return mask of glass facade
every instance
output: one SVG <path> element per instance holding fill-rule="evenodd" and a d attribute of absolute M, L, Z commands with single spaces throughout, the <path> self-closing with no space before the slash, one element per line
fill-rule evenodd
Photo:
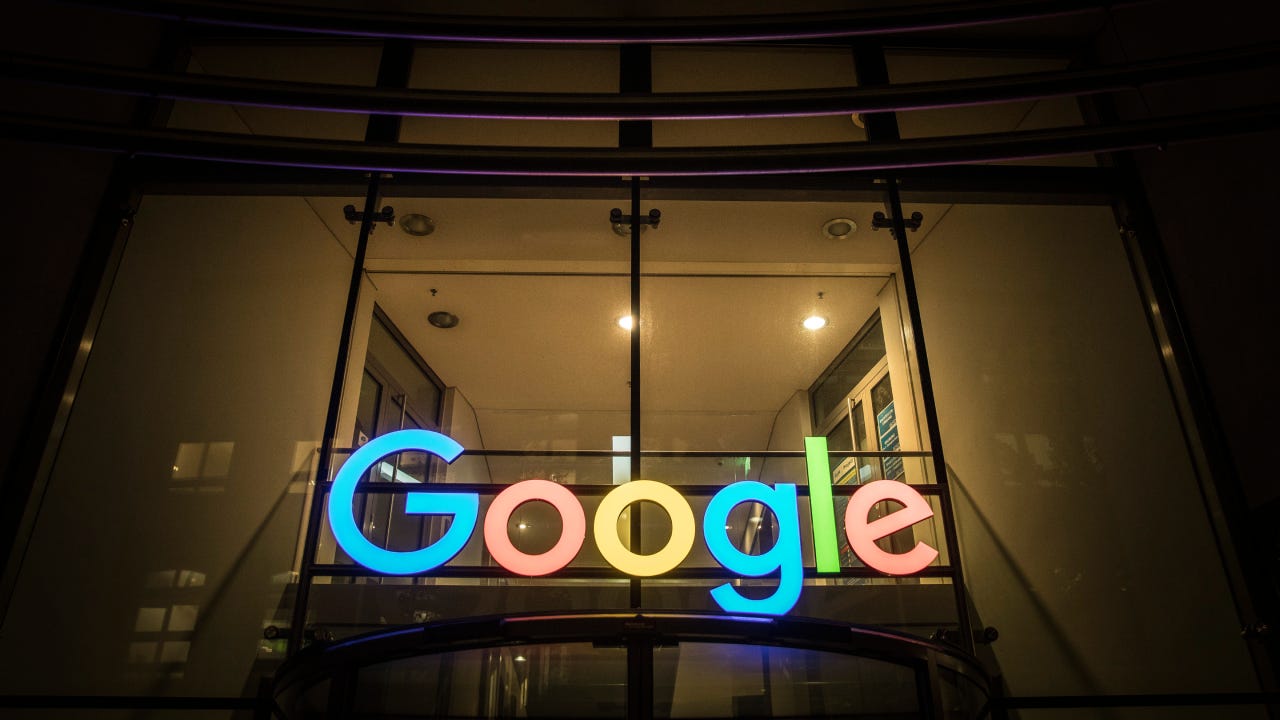
<path fill-rule="evenodd" d="M 577 116 L 533 111 L 602 95 L 725 103 L 734 92 L 785 108 L 792 92 L 856 92 L 882 84 L 963 82 L 1072 69 L 1072 55 L 834 42 L 697 42 L 650 45 L 437 41 L 330 36 L 285 42 L 210 31 L 184 42 L 174 76 L 426 93 L 440 103 L 513 103 L 493 114 L 425 110 L 313 105 L 176 97 L 156 132 L 314 141 L 316 153 L 454 147 L 463 162 L 511 162 L 511 173 L 417 174 L 386 153 L 363 173 L 327 160 L 221 164 L 199 153 L 140 164 L 116 182 L 133 190 L 137 212 L 109 242 L 57 422 L 49 422 L 4 579 L 0 696 L 46 699 L 7 705 L 44 718 L 63 696 L 145 699 L 83 706 L 86 717 L 151 708 L 185 717 L 243 715 L 284 670 L 365 640 L 492 617 L 591 615 L 736 616 L 723 596 L 754 603 L 799 588 L 786 617 L 853 626 L 923 652 L 972 656 L 982 669 L 914 665 L 868 645 L 853 653 L 776 637 L 582 638 L 498 637 L 353 661 L 349 671 L 289 689 L 287 717 L 511 717 L 742 717 L 980 717 L 996 708 L 1015 717 L 1149 717 L 1153 708 L 1055 705 L 1043 698 L 1149 696 L 1153 707 L 1180 705 L 1177 696 L 1234 696 L 1230 717 L 1265 717 L 1266 657 L 1239 637 L 1247 602 L 1185 382 L 1173 369 L 1146 258 L 1118 219 L 1127 200 L 1108 155 L 1060 150 L 914 169 L 892 160 L 826 176 L 717 164 L 719 152 L 746 161 L 785 146 L 795 162 L 841 148 L 899 147 L 908 140 L 1098 126 L 1090 100 L 1022 95 L 992 107 L 902 106 L 874 113 L 802 112 Z M 409 429 L 443 433 L 463 448 L 451 462 L 421 451 L 390 452 L 362 469 L 351 509 L 331 506 L 339 470 L 368 443 Z M 348 512 L 367 543 L 404 554 L 459 538 L 457 553 L 430 570 L 392 573 L 362 566 L 329 519 Z M 602 147 L 620 154 L 704 149 L 708 172 L 606 173 L 594 164 Z M 620 568 L 613 546 L 652 559 L 688 533 L 695 533 L 682 560 L 650 576 Z M 426 492 L 478 497 L 473 529 L 456 513 L 424 513 L 415 499 Z M 566 488 L 586 522 L 538 497 L 500 508 L 528 480 Z M 575 539 L 582 546 L 551 573 L 514 573 L 511 557 L 542 556 Z M 641 480 L 665 484 L 684 500 L 647 495 L 605 516 L 611 494 Z M 888 572 L 875 557 L 931 556 L 911 572 Z M 920 518 L 860 542 L 858 531 L 920 511 Z M 897 494 L 862 506 L 858 499 L 887 486 L 922 498 L 917 509 Z M 717 514 L 717 501 L 733 485 L 760 489 Z M 795 487 L 795 505 L 770 500 L 781 489 Z M 529 173 L 539 150 L 559 159 Z"/>

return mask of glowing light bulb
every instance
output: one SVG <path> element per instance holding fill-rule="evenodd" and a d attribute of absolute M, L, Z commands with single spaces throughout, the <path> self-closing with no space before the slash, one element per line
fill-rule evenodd
<path fill-rule="evenodd" d="M 826 326 L 828 322 L 826 318 L 816 315 L 811 315 L 803 320 L 803 326 L 807 329 L 812 331 L 820 329 Z"/>
<path fill-rule="evenodd" d="M 619 318 L 617 322 L 620 327 L 629 331 L 633 329 L 635 325 L 634 317 L 628 315 Z"/>

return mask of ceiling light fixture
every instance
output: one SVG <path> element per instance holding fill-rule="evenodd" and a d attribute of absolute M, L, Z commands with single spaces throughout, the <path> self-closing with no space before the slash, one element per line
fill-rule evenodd
<path fill-rule="evenodd" d="M 619 317 L 617 323 L 620 328 L 631 331 L 635 326 L 634 318 L 630 315 Z"/>
<path fill-rule="evenodd" d="M 802 321 L 803 327 L 811 331 L 815 331 L 825 327 L 828 323 L 827 318 L 819 315 L 817 309 Z M 819 291 L 817 297 L 820 304 L 824 298 L 825 292 Z"/>
<path fill-rule="evenodd" d="M 456 327 L 459 323 L 459 318 L 452 313 L 445 311 L 437 311 L 429 314 L 427 319 L 432 326 L 443 329 L 450 329 Z"/>
<path fill-rule="evenodd" d="M 834 218 L 825 222 L 822 228 L 822 235 L 828 239 L 835 240 L 841 240 L 846 239 L 857 230 L 857 226 L 854 220 L 847 218 Z"/>
<path fill-rule="evenodd" d="M 426 215 L 414 213 L 410 213 L 402 216 L 399 222 L 402 231 L 411 236 L 418 237 L 423 237 L 432 234 L 435 229 L 434 221 Z"/>

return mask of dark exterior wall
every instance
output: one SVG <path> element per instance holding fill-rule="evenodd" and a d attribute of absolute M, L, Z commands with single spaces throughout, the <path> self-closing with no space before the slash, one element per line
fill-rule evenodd
<path fill-rule="evenodd" d="M 1249 506 L 1259 508 L 1280 499 L 1280 483 L 1271 469 L 1270 448 L 1280 428 L 1272 409 L 1280 399 L 1280 386 L 1275 381 L 1268 326 L 1280 307 L 1274 288 L 1274 268 L 1280 255 L 1266 219 L 1280 184 L 1275 162 L 1280 156 L 1280 133 L 1258 133 L 1137 153 L 1136 157 L 1187 326 Z M 1113 22 L 1098 36 L 1102 59 L 1111 62 L 1138 61 L 1277 40 L 1270 4 L 1235 0 L 1212 5 L 1187 1 L 1150 3 L 1113 11 Z M 1125 118 L 1195 113 L 1275 102 L 1280 98 L 1280 70 L 1260 67 L 1257 71 L 1156 86 L 1118 97 L 1118 111 Z"/>
<path fill-rule="evenodd" d="M 44 444 L 47 427 L 33 427 L 31 421 L 61 390 L 61 381 L 49 375 L 67 331 L 78 337 L 80 327 L 68 328 L 69 305 L 87 242 L 118 159 L 114 155 L 48 145 L 19 143 L 0 138 L 0 147 L 6 190 L 0 196 L 0 210 L 6 220 L 3 255 L 8 266 L 5 283 L 0 283 L 0 307 L 5 308 L 6 342 L 0 361 L 0 464 L 4 471 L 0 485 L 0 530 L 0 555 L 8 548 L 11 516 L 23 508 L 31 479 L 31 461 Z M 138 67 L 150 65 L 159 48 L 160 24 L 147 20 L 68 6 L 19 4 L 7 9 L 4 22 L 0 24 L 0 46 L 12 52 Z M 134 120 L 138 104 L 134 99 L 45 87 L 0 80 L 4 112 L 66 117 L 125 124 Z"/>

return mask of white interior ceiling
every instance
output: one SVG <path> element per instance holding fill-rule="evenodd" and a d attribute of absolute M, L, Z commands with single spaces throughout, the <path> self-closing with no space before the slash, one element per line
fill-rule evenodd
<path fill-rule="evenodd" d="M 460 388 L 477 413 L 489 447 L 517 447 L 536 440 L 540 427 L 569 423 L 579 444 L 608 447 L 607 435 L 627 433 L 629 335 L 613 323 L 628 310 L 628 242 L 609 231 L 608 210 L 626 206 L 626 186 L 620 182 L 617 201 L 386 198 L 399 215 L 421 212 L 435 219 L 438 230 L 427 238 L 411 238 L 396 228 L 380 227 L 371 240 L 366 266 L 380 305 L 448 385 Z M 647 437 L 663 436 L 666 447 L 764 447 L 777 410 L 798 390 L 806 389 L 875 310 L 875 296 L 895 267 L 896 252 L 887 232 L 871 232 L 871 215 L 879 206 L 843 203 L 645 202 L 663 212 L 661 228 L 646 233 L 643 241 L 642 374 Z M 418 87 L 519 91 L 616 91 L 617 48 L 496 48 L 426 45 L 416 53 L 411 84 Z M 680 91 L 855 85 L 854 65 L 845 51 L 712 47 L 662 49 L 654 55 L 655 90 Z M 371 46 L 201 47 L 193 52 L 192 72 L 371 85 L 376 75 L 377 50 Z M 411 142 L 611 147 L 618 137 L 614 123 L 482 121 L 412 118 L 405 121 L 401 140 Z M 655 123 L 654 135 L 660 146 L 859 141 L 865 137 L 847 116 L 826 118 Z M 176 103 L 172 122 L 179 126 L 234 132 L 359 140 L 364 135 L 364 116 Z M 1002 131 L 1079 123 L 1070 100 L 911 112 L 900 115 L 903 135 L 909 137 Z M 888 58 L 895 83 L 1028 72 L 1061 67 L 1060 59 L 896 54 Z M 352 253 L 356 229 L 344 220 L 341 207 L 360 198 L 310 198 L 311 207 Z M 861 228 L 845 242 L 821 237 L 822 222 L 835 217 L 853 217 Z M 798 321 L 814 309 L 819 292 L 832 325 L 816 334 L 802 330 Z M 432 310 L 448 310 L 462 318 L 459 327 L 445 332 L 425 323 Z M 937 218 L 930 213 L 916 238 L 925 236 Z"/>
<path fill-rule="evenodd" d="M 608 435 L 628 433 L 629 333 L 616 324 L 629 311 L 628 240 L 613 233 L 608 218 L 613 202 L 594 200 L 423 199 L 390 197 L 383 201 L 401 215 L 412 211 L 432 216 L 438 229 L 422 239 L 383 225 L 372 234 L 366 265 L 378 304 L 448 386 L 457 387 L 477 410 L 488 447 L 520 447 L 533 440 L 518 429 L 549 422 L 575 422 L 580 443 L 608 448 Z M 894 246 L 887 232 L 869 229 L 874 204 L 654 201 L 643 206 L 662 210 L 662 223 L 642 236 L 641 372 L 646 432 L 665 438 L 667 448 L 764 448 L 776 413 L 796 391 L 807 389 L 878 307 L 877 295 L 894 269 Z M 355 199 L 310 198 L 311 205 L 345 246 L 352 249 L 357 228 L 343 218 L 342 207 Z M 831 240 L 820 232 L 825 220 L 848 216 L 860 226 L 848 239 Z M 429 325 L 427 315 L 445 309 L 461 318 L 458 327 L 445 330 Z M 817 332 L 804 330 L 800 321 L 814 311 L 830 319 L 829 326 Z"/>

